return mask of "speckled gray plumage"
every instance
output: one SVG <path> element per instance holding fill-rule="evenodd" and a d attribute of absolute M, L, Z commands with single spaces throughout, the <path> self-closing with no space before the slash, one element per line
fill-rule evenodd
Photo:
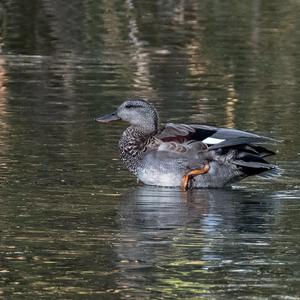
<path fill-rule="evenodd" d="M 119 141 L 120 157 L 126 166 L 130 171 L 136 175 L 138 174 L 138 170 L 141 166 L 144 158 L 147 153 L 150 143 L 155 143 L 155 140 L 152 135 L 147 134 L 144 132 L 132 126 L 124 131 Z"/>

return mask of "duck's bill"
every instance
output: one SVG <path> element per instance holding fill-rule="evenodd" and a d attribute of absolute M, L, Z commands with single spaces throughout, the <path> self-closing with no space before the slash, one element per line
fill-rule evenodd
<path fill-rule="evenodd" d="M 114 121 L 120 120 L 120 119 L 117 114 L 117 113 L 114 112 L 114 113 L 109 114 L 101 116 L 96 117 L 95 121 L 102 123 L 108 123 Z"/>

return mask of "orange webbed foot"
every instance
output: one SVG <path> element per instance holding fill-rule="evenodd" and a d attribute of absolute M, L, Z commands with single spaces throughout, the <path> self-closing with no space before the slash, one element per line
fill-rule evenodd
<path fill-rule="evenodd" d="M 205 162 L 203 168 L 199 169 L 194 169 L 190 171 L 182 177 L 181 188 L 183 191 L 187 191 L 189 188 L 189 183 L 192 178 L 199 175 L 205 174 L 209 171 L 210 167 L 208 162 Z"/>

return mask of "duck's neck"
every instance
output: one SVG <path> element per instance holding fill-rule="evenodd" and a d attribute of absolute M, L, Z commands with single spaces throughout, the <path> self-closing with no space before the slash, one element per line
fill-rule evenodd
<path fill-rule="evenodd" d="M 148 145 L 156 131 L 144 131 L 134 126 L 130 126 L 130 127 L 126 129 L 123 133 L 119 142 L 120 156 L 126 166 L 131 172 L 136 173 L 137 169 L 139 166 L 144 155 L 146 150 L 146 146 Z"/>

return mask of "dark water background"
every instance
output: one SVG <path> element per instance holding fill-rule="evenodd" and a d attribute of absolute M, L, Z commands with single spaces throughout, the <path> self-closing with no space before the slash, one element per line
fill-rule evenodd
<path fill-rule="evenodd" d="M 1 0 L 0 8 L 0 298 L 7 299 L 245 299 L 300 299 L 300 12 L 300 1 L 168 0 L 143 1 L 123 0 Z M 284 175 L 273 181 L 252 178 L 230 189 L 216 190 L 201 190 L 183 193 L 178 190 L 139 186 L 118 160 L 117 140 L 125 125 L 100 126 L 93 121 L 95 115 L 110 112 L 126 98 L 131 96 L 148 97 L 160 110 L 161 121 L 212 124 L 249 130 L 284 141 L 274 148 L 278 153 L 272 160 L 284 170 Z"/>

